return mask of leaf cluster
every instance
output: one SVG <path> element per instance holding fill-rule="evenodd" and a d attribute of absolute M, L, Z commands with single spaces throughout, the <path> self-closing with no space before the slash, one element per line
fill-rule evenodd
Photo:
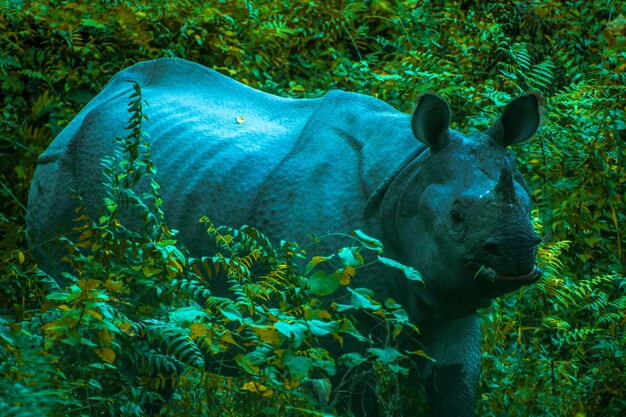
<path fill-rule="evenodd" d="M 336 265 L 331 261 L 336 255 L 313 257 L 305 269 L 300 266 L 305 255 L 294 243 L 282 242 L 276 248 L 260 231 L 245 225 L 237 229 L 224 226 L 216 227 L 206 218 L 200 219 L 215 242 L 215 254 L 193 259 L 175 239 L 177 232 L 167 226 L 142 124 L 145 104 L 139 84 L 134 84 L 129 101 L 128 136 L 115 139 L 119 148 L 102 162 L 105 194 L 100 212 L 94 217 L 80 202 L 74 219 L 77 238 L 62 237 L 68 253 L 63 260 L 69 267 L 59 282 L 41 272 L 37 286 L 42 294 L 41 311 L 29 313 L 21 322 L 10 323 L 3 318 L 1 347 L 7 362 L 0 384 L 10 392 L 2 402 L 8 415 L 25 413 L 79 415 L 87 408 L 90 415 L 180 415 L 208 415 L 239 414 L 302 415 L 337 409 L 340 398 L 330 395 L 330 379 L 336 375 L 338 363 L 350 370 L 376 369 L 379 375 L 409 372 L 401 363 L 412 353 L 398 350 L 399 334 L 417 333 L 401 306 L 392 300 L 378 301 L 371 291 L 350 285 L 358 270 L 367 268 L 361 251 L 374 250 L 383 263 L 409 272 L 409 268 L 383 259 L 381 243 L 360 232 L 348 239 L 353 245 L 338 250 Z M 41 376 L 32 378 L 22 356 L 40 356 Z M 59 395 L 43 405 L 35 401 L 23 410 L 23 399 L 35 396 L 39 391 L 45 397 Z M 360 312 L 368 319 L 367 327 L 347 315 L 347 311 Z M 49 378 L 61 390 L 49 391 Z M 345 374 L 340 384 L 349 384 L 351 379 Z M 21 251 L 17 263 L 25 263 Z M 351 350 L 363 345 L 369 349 Z"/>
<path fill-rule="evenodd" d="M 537 285 L 505 297 L 497 302 L 484 318 L 483 325 L 485 332 L 483 355 L 482 394 L 486 400 L 480 411 L 480 415 L 540 416 L 553 414 L 559 410 L 560 415 L 586 415 L 593 409 L 593 415 L 619 416 L 626 407 L 626 361 L 623 348 L 626 344 L 626 333 L 624 325 L 624 313 L 626 305 L 626 288 L 624 276 L 616 273 L 583 278 L 564 272 L 564 255 L 572 242 L 562 241 L 541 247 L 539 257 L 544 275 Z M 532 363 L 532 373 L 522 371 Z M 543 314 L 537 315 L 538 308 Z"/>

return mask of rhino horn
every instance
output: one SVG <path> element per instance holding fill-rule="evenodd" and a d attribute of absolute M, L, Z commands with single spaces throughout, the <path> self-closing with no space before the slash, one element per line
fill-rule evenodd
<path fill-rule="evenodd" d="M 517 202 L 517 198 L 516 194 L 512 168 L 508 159 L 505 159 L 504 164 L 502 167 L 499 179 L 494 191 L 496 196 L 500 202 L 506 205 L 515 205 Z"/>

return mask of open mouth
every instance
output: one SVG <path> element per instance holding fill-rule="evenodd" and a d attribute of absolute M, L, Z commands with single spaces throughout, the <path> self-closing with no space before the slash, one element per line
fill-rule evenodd
<path fill-rule="evenodd" d="M 534 265 L 532 269 L 528 272 L 523 274 L 514 276 L 510 275 L 502 274 L 490 267 L 485 265 L 481 265 L 474 278 L 477 279 L 507 286 L 520 286 L 530 284 L 536 282 L 542 274 L 541 270 L 538 266 Z"/>

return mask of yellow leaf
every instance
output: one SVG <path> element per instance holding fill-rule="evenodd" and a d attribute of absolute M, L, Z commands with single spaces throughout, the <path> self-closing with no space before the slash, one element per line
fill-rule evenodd
<path fill-rule="evenodd" d="M 291 390 L 292 390 L 296 388 L 301 385 L 301 382 L 297 380 L 285 380 L 283 384 L 286 389 Z"/>
<path fill-rule="evenodd" d="M 221 342 L 224 342 L 238 346 L 236 345 L 238 345 L 236 341 L 233 338 L 231 333 L 227 333 L 221 338 Z"/>
<path fill-rule="evenodd" d="M 75 222 L 87 221 L 90 220 L 88 216 L 85 214 L 82 215 L 73 219 L 74 223 Z"/>
<path fill-rule="evenodd" d="M 132 332 L 132 327 L 128 321 L 123 321 L 116 324 L 117 328 L 124 332 L 124 333 L 128 334 L 132 336 L 134 335 L 134 332 Z"/>
<path fill-rule="evenodd" d="M 103 348 L 98 348 L 94 349 L 94 354 L 95 352 L 101 359 L 110 364 L 114 363 L 115 357 L 115 352 L 111 349 L 107 347 L 101 347 Z"/>
<path fill-rule="evenodd" d="M 108 347 L 112 346 L 114 335 L 104 329 L 103 329 L 98 332 L 98 336 L 100 344 L 100 346 Z"/>
<path fill-rule="evenodd" d="M 205 337 L 209 332 L 209 328 L 200 323 L 192 323 L 190 331 L 190 337 L 193 341 L 194 340 L 200 337 Z"/>
<path fill-rule="evenodd" d="M 277 346 L 279 343 L 279 336 L 277 331 L 273 325 L 269 325 L 271 326 L 255 327 L 253 330 L 254 332 L 259 338 L 262 342 L 268 343 L 273 346 Z"/>
<path fill-rule="evenodd" d="M 402 327 L 395 327 L 392 333 L 394 341 L 402 332 Z"/>
<path fill-rule="evenodd" d="M 314 256 L 311 261 L 310 269 L 314 268 L 316 265 L 322 262 L 328 261 L 331 257 L 318 256 Z"/>
<path fill-rule="evenodd" d="M 18 260 L 20 264 L 20 265 L 24 263 L 25 262 L 25 258 L 24 254 L 20 251 L 18 251 Z"/>
<path fill-rule="evenodd" d="M 116 280 L 108 279 L 103 283 L 104 288 L 108 289 L 112 291 L 118 291 L 123 288 L 124 284 L 120 281 Z"/>
<path fill-rule="evenodd" d="M 349 285 L 350 281 L 355 275 L 356 271 L 355 270 L 352 266 L 348 265 L 344 269 L 340 277 L 340 284 L 343 285 Z"/>
<path fill-rule="evenodd" d="M 85 311 L 87 312 L 85 313 L 89 314 L 94 317 L 98 320 L 100 321 L 102 320 L 102 316 L 99 312 L 95 310 L 90 309 Z"/>
<path fill-rule="evenodd" d="M 243 390 L 258 393 L 262 393 L 266 391 L 267 391 L 267 387 L 266 387 L 261 384 L 256 383 L 253 381 L 248 382 L 244 383 L 240 390 Z"/>
<path fill-rule="evenodd" d="M 179 261 L 172 259 L 170 259 L 169 262 L 169 266 L 171 266 L 175 268 L 179 273 L 182 273 L 183 271 L 183 267 Z"/>
<path fill-rule="evenodd" d="M 325 320 L 325 319 L 329 320 L 332 318 L 330 313 L 326 310 L 320 309 L 307 309 L 304 314 L 304 318 L 307 320 Z"/>
<path fill-rule="evenodd" d="M 88 240 L 84 240 L 86 241 L 82 241 L 75 244 L 75 246 L 83 248 L 88 248 L 91 246 L 92 242 Z"/>
<path fill-rule="evenodd" d="M 93 230 L 91 229 L 87 229 L 80 235 L 79 239 L 78 239 L 80 243 L 82 243 L 89 240 L 93 234 Z"/>
<path fill-rule="evenodd" d="M 340 346 L 343 350 L 344 343 L 344 341 L 343 337 L 342 337 L 337 334 L 331 333 L 331 336 L 336 340 L 337 340 L 340 345 Z"/>
<path fill-rule="evenodd" d="M 431 359 L 431 358 L 425 351 L 421 350 L 415 350 L 417 351 L 408 352 L 412 355 L 414 355 L 422 357 L 427 359 Z"/>
<path fill-rule="evenodd" d="M 96 288 L 101 284 L 101 280 L 89 279 L 82 279 L 80 280 L 79 281 L 79 286 L 83 291 L 88 292 Z"/>
<path fill-rule="evenodd" d="M 149 278 L 160 273 L 161 271 L 160 269 L 154 268 L 146 264 L 144 264 L 142 268 L 142 271 L 144 275 L 148 278 Z"/>

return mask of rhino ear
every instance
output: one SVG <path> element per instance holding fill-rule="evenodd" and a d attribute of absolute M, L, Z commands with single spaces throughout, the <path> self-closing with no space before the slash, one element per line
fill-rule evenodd
<path fill-rule="evenodd" d="M 527 94 L 514 99 L 505 107 L 500 117 L 490 129 L 486 133 L 502 146 L 507 146 L 523 142 L 527 140 L 534 135 L 541 123 L 545 107 L 545 98 L 538 92 L 532 91 Z"/>
<path fill-rule="evenodd" d="M 427 145 L 434 151 L 439 150 L 446 146 L 449 141 L 450 108 L 446 102 L 438 96 L 432 93 L 424 93 L 418 97 L 417 106 L 413 114 L 411 124 L 413 133 L 417 139 Z"/>

